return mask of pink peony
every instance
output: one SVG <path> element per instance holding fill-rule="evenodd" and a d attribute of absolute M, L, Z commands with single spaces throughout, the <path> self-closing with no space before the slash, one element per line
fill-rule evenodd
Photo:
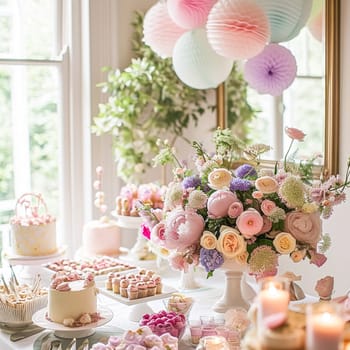
<path fill-rule="evenodd" d="M 151 235 L 151 231 L 149 227 L 143 223 L 141 225 L 141 232 L 142 236 L 143 236 L 148 240 L 150 240 Z"/>
<path fill-rule="evenodd" d="M 297 241 L 304 243 L 309 244 L 313 247 L 316 247 L 321 235 L 322 226 L 322 222 L 320 216 L 318 212 L 312 213 L 306 213 L 295 211 L 286 214 L 285 227 L 285 231 L 291 233 L 295 237 Z"/>
<path fill-rule="evenodd" d="M 237 227 L 243 236 L 248 239 L 252 237 L 260 232 L 263 226 L 263 219 L 259 212 L 254 209 L 249 209 L 245 211 L 237 218 L 237 219 L 236 223 Z"/>
<path fill-rule="evenodd" d="M 215 192 L 209 197 L 207 204 L 208 214 L 209 217 L 214 219 L 216 218 L 220 218 L 224 217 L 228 215 L 228 211 L 232 203 L 237 202 L 238 200 L 236 194 L 230 191 L 226 190 L 219 190 Z"/>
<path fill-rule="evenodd" d="M 286 132 L 287 136 L 294 140 L 300 141 L 304 141 L 304 137 L 307 135 L 300 130 L 296 128 L 286 127 L 285 130 L 285 134 Z"/>
<path fill-rule="evenodd" d="M 243 204 L 241 202 L 237 201 L 238 202 L 233 202 L 230 206 L 228 210 L 228 216 L 231 218 L 236 218 L 242 213 L 244 208 L 243 209 Z"/>
<path fill-rule="evenodd" d="M 263 213 L 267 216 L 270 216 L 273 211 L 276 207 L 276 205 L 273 201 L 269 200 L 263 200 L 261 204 L 261 209 Z"/>
<path fill-rule="evenodd" d="M 185 257 L 180 254 L 178 254 L 174 253 L 176 254 L 171 254 L 168 259 L 169 259 L 169 263 L 172 269 L 177 270 L 187 272 L 189 267 L 189 265 L 185 258 Z"/>
<path fill-rule="evenodd" d="M 166 220 L 165 235 L 164 246 L 169 249 L 176 249 L 179 251 L 183 251 L 191 245 L 199 242 L 200 237 L 204 229 L 204 218 L 191 209 L 184 209 L 179 207 L 168 213 Z"/>

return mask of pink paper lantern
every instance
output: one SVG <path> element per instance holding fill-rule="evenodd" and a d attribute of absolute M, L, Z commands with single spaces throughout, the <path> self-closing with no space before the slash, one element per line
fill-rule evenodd
<path fill-rule="evenodd" d="M 310 32 L 315 39 L 321 42 L 323 41 L 323 11 L 321 10 L 320 12 L 311 19 L 309 21 L 307 25 L 307 27 Z"/>
<path fill-rule="evenodd" d="M 244 70 L 244 77 L 250 86 L 262 94 L 270 94 L 274 96 L 278 96 L 287 88 L 291 85 L 295 78 L 297 70 L 296 60 L 292 53 L 286 48 L 277 44 L 271 44 L 266 46 L 264 50 L 258 55 L 250 59 L 245 63 Z"/>
<path fill-rule="evenodd" d="M 175 44 L 178 39 L 185 31 L 185 29 L 180 27 L 173 22 L 169 16 L 166 3 L 160 2 L 151 7 L 147 12 L 144 19 L 144 28 L 143 26 L 144 42 L 154 51 L 160 56 L 164 58 L 172 56 L 173 49 Z"/>
<path fill-rule="evenodd" d="M 188 29 L 192 29 L 200 27 L 205 25 L 210 10 L 217 0 L 167 0 L 167 3 L 169 15 L 174 22 L 181 27 Z"/>
<path fill-rule="evenodd" d="M 269 26 L 268 19 L 264 11 L 252 0 L 219 0 L 213 7 L 209 14 L 206 28 L 209 42 L 215 51 L 219 54 L 225 57 L 229 57 L 235 59 L 247 59 L 253 57 L 263 50 L 266 44 L 269 40 Z"/>
<path fill-rule="evenodd" d="M 208 42 L 205 29 L 195 29 L 182 35 L 175 45 L 173 53 L 173 68 L 178 77 L 187 85 L 193 88 L 200 89 L 205 89 L 214 88 L 227 79 L 232 69 L 233 64 L 233 60 L 219 55 L 214 51 Z"/>

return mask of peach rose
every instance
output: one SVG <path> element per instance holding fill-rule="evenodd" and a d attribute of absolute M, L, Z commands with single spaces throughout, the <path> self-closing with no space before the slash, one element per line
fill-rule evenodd
<path fill-rule="evenodd" d="M 286 127 L 285 130 L 285 134 L 286 132 L 287 136 L 294 140 L 300 141 L 304 141 L 304 136 L 305 138 L 306 134 L 300 130 L 296 128 Z"/>
<path fill-rule="evenodd" d="M 289 254 L 293 252 L 295 250 L 296 246 L 296 239 L 289 233 L 285 232 L 281 232 L 273 239 L 273 244 L 279 254 Z"/>
<path fill-rule="evenodd" d="M 238 229 L 244 237 L 248 239 L 252 237 L 260 232 L 263 226 L 263 219 L 259 212 L 257 210 L 253 209 L 249 209 L 245 211 L 237 218 L 236 223 Z"/>
<path fill-rule="evenodd" d="M 223 189 L 227 189 L 232 179 L 232 175 L 230 171 L 224 168 L 217 168 L 215 169 L 209 173 L 208 178 L 208 183 L 209 187 L 216 190 Z"/>
<path fill-rule="evenodd" d="M 267 200 L 263 200 L 261 204 L 261 210 L 266 216 L 270 216 L 273 211 L 276 207 L 276 205 L 273 201 L 269 200 L 265 199 Z"/>
<path fill-rule="evenodd" d="M 290 256 L 293 262 L 296 263 L 300 262 L 301 261 L 305 258 L 306 254 L 306 250 L 304 249 L 300 250 L 296 250 L 292 252 Z"/>
<path fill-rule="evenodd" d="M 334 285 L 334 277 L 330 276 L 327 276 L 317 281 L 315 288 L 315 290 L 318 294 L 321 300 L 330 300 L 333 291 Z"/>
<path fill-rule="evenodd" d="M 246 265 L 247 263 L 248 257 L 248 253 L 249 252 L 245 251 L 241 254 L 236 256 L 235 259 L 236 260 L 238 264 L 242 265 Z"/>
<path fill-rule="evenodd" d="M 236 194 L 230 191 L 226 190 L 218 190 L 210 195 L 210 196 L 207 203 L 208 215 L 210 218 L 221 218 L 227 216 L 229 208 L 231 204 L 238 201 Z"/>
<path fill-rule="evenodd" d="M 255 180 L 255 187 L 256 187 L 258 191 L 260 191 L 265 194 L 269 194 L 277 192 L 278 188 L 278 182 L 272 177 L 268 176 L 264 176 Z"/>
<path fill-rule="evenodd" d="M 243 237 L 239 233 L 238 231 L 230 227 L 226 226 L 221 226 L 219 238 L 217 244 L 217 250 L 223 254 L 227 258 L 233 258 L 240 255 L 246 251 L 246 243 Z"/>
<path fill-rule="evenodd" d="M 204 231 L 202 235 L 200 240 L 200 244 L 203 248 L 208 249 L 215 249 L 217 244 L 217 239 L 215 235 L 212 232 L 208 231 Z"/>
<path fill-rule="evenodd" d="M 228 216 L 231 218 L 236 218 L 242 213 L 244 208 L 243 209 L 243 204 L 240 202 L 238 201 L 231 204 L 228 210 Z"/>
<path fill-rule="evenodd" d="M 316 247 L 321 235 L 322 226 L 322 222 L 319 213 L 306 213 L 300 212 L 294 211 L 296 212 L 291 212 L 286 215 L 285 226 L 285 231 L 290 233 L 294 236 L 297 241 L 304 243 L 309 244 L 313 247 Z"/>

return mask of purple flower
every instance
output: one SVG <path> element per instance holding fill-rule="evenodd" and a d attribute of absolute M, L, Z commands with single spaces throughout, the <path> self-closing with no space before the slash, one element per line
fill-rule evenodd
<path fill-rule="evenodd" d="M 198 175 L 193 175 L 195 176 L 191 176 L 184 178 L 182 184 L 184 188 L 185 189 L 192 188 L 196 188 L 201 184 L 201 180 Z"/>
<path fill-rule="evenodd" d="M 235 175 L 240 178 L 243 178 L 247 176 L 253 176 L 253 177 L 257 176 L 257 173 L 254 167 L 248 164 L 243 164 L 235 170 Z"/>
<path fill-rule="evenodd" d="M 210 250 L 203 248 L 201 248 L 200 253 L 200 262 L 207 272 L 213 271 L 218 268 L 224 263 L 224 259 L 222 254 L 215 249 L 210 249 Z"/>
<path fill-rule="evenodd" d="M 240 191 L 248 191 L 251 187 L 251 182 L 248 180 L 243 179 L 239 178 L 235 178 L 231 180 L 230 187 L 229 186 L 231 192 Z"/>

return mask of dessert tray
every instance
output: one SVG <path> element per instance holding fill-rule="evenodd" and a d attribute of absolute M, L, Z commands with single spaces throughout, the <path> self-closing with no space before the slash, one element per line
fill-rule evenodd
<path fill-rule="evenodd" d="M 94 274 L 96 280 L 100 276 L 104 277 L 110 272 L 116 272 L 123 273 L 135 271 L 138 268 L 134 265 L 132 265 L 114 258 L 106 256 L 101 256 L 103 257 L 99 257 L 88 259 L 62 259 L 46 264 L 44 267 L 48 270 L 53 273 L 59 272 L 63 272 L 68 274 L 72 272 L 78 272 L 85 273 L 90 272 Z"/>
<path fill-rule="evenodd" d="M 61 324 L 57 323 L 51 321 L 46 318 L 47 308 L 42 309 L 38 311 L 34 314 L 32 319 L 35 324 L 43 328 L 55 331 L 54 332 L 55 336 L 63 338 L 79 338 L 86 337 L 94 333 L 96 328 L 101 326 L 109 322 L 113 318 L 113 314 L 111 310 L 104 306 L 99 306 L 98 310 L 102 318 L 98 321 L 84 326 L 78 327 L 67 327 Z"/>
<path fill-rule="evenodd" d="M 98 282 L 97 285 L 98 288 L 100 293 L 113 299 L 123 304 L 128 305 L 134 305 L 146 303 L 150 301 L 152 301 L 166 298 L 178 291 L 174 288 L 163 284 L 163 291 L 161 294 L 157 294 L 153 296 L 150 296 L 131 300 L 125 297 L 123 297 L 119 294 L 117 294 L 112 291 L 106 289 L 103 285 Z"/>

